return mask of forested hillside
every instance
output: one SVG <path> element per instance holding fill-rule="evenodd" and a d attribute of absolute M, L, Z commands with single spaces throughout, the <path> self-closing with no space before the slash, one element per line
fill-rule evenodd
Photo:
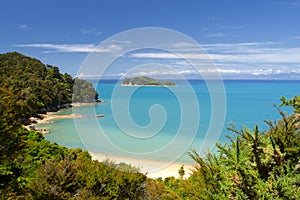
<path fill-rule="evenodd" d="M 22 105 L 22 109 L 24 109 L 22 121 L 23 120 L 38 113 L 43 113 L 47 111 L 54 111 L 71 103 L 73 98 L 73 102 L 84 102 L 97 100 L 98 95 L 91 83 L 84 80 L 74 79 L 67 73 L 61 74 L 58 67 L 44 64 L 37 59 L 31 58 L 15 52 L 12 53 L 0 54 L 0 85 L 2 89 L 13 93 L 18 96 L 19 101 Z M 75 82 L 76 84 L 73 97 L 73 87 Z"/>

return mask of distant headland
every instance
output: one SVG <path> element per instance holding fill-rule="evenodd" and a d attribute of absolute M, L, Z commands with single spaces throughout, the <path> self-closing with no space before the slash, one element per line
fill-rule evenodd
<path fill-rule="evenodd" d="M 161 82 L 151 78 L 144 76 L 139 76 L 137 77 L 129 78 L 125 78 L 122 83 L 122 86 L 174 86 L 177 85 L 173 82 L 167 81 L 163 81 Z"/>

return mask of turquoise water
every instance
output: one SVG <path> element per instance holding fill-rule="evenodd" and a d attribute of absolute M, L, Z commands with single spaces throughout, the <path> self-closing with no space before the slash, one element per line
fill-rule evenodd
<path fill-rule="evenodd" d="M 61 144 L 68 147 L 78 147 L 103 154 L 155 160 L 191 162 L 186 153 L 189 149 L 194 148 L 202 152 L 206 152 L 213 147 L 216 137 L 220 143 L 226 141 L 225 135 L 233 134 L 226 129 L 231 121 L 240 129 L 244 124 L 251 128 L 257 123 L 262 131 L 268 127 L 262 120 L 277 120 L 279 116 L 274 104 L 280 105 L 280 96 L 291 98 L 299 93 L 300 81 L 224 81 L 224 94 L 221 90 L 209 92 L 207 84 L 203 81 L 197 81 L 193 80 L 187 83 L 178 80 L 176 87 L 122 87 L 112 80 L 106 80 L 94 85 L 105 103 L 63 110 L 59 114 L 77 113 L 92 116 L 99 114 L 105 114 L 104 118 L 58 119 L 51 124 L 38 125 L 50 130 L 51 134 L 45 136 L 47 140 Z M 212 104 L 225 104 L 226 112 L 225 122 L 219 134 L 208 128 L 212 120 L 221 123 L 222 112 L 218 110 L 213 115 L 212 108 L 221 108 Z M 221 97 L 221 92 L 226 97 L 225 102 L 221 99 L 211 101 L 212 94 L 217 94 Z M 287 107 L 283 109 L 292 112 Z M 130 97 L 127 95 L 134 90 Z M 196 101 L 198 106 L 194 106 Z"/>

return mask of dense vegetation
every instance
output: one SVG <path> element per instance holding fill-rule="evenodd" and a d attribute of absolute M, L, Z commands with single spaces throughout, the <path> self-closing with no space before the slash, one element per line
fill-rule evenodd
<path fill-rule="evenodd" d="M 60 74 L 58 68 L 46 66 L 39 61 L 22 55 L 17 53 L 8 53 L 0 56 L 1 77 L 0 100 L 0 199 L 116 199 L 137 199 L 145 195 L 145 186 L 146 176 L 139 173 L 131 173 L 137 170 L 125 164 L 119 165 L 108 162 L 102 163 L 92 160 L 90 155 L 86 152 L 79 149 L 69 149 L 46 141 L 40 133 L 23 128 L 22 124 L 27 117 L 42 110 L 58 106 L 61 104 L 70 102 L 72 97 L 72 86 L 74 81 L 71 76 Z M 84 89 L 91 85 L 85 81 L 78 81 L 82 84 L 75 86 Z M 83 97 L 87 99 L 91 97 L 89 93 L 82 93 Z M 122 172 L 115 168 L 122 169 Z"/>
<path fill-rule="evenodd" d="M 47 111 L 55 111 L 60 108 L 66 106 L 72 102 L 84 102 L 97 100 L 98 95 L 92 85 L 92 84 L 86 81 L 78 79 L 73 79 L 68 73 L 61 74 L 58 67 L 44 64 L 37 59 L 31 58 L 15 52 L 12 53 L 0 54 L 0 86 L 8 92 L 11 92 L 18 95 L 19 103 L 23 104 L 25 105 L 20 105 L 24 111 L 21 120 L 25 120 L 30 116 L 34 116 L 39 113 L 43 113 Z"/>
<path fill-rule="evenodd" d="M 37 60 L 15 53 L 0 55 L 1 77 L 0 98 L 0 199 L 213 199 L 300 199 L 300 116 L 300 96 L 290 100 L 282 99 L 282 105 L 294 106 L 294 115 L 288 116 L 279 110 L 282 118 L 276 121 L 265 121 L 269 126 L 268 130 L 262 131 L 256 126 L 251 130 L 245 126 L 242 130 L 236 130 L 233 126 L 229 128 L 233 133 L 226 144 L 217 144 L 218 152 L 214 154 L 208 153 L 206 157 L 200 157 L 196 150 L 191 151 L 190 155 L 195 161 L 193 172 L 189 178 L 183 179 L 185 172 L 183 166 L 178 170 L 180 178 L 150 179 L 136 169 L 126 164 L 118 165 L 108 161 L 103 162 L 93 161 L 88 152 L 78 149 L 69 149 L 46 141 L 40 133 L 24 129 L 22 125 L 23 119 L 40 110 L 47 109 L 58 104 L 52 102 L 68 103 L 71 99 L 69 92 L 59 91 L 56 97 L 61 100 L 51 100 L 51 95 L 46 93 L 54 88 L 42 89 L 37 87 L 46 87 L 44 81 L 50 81 L 53 87 L 66 87 L 66 90 L 70 90 L 67 79 L 74 81 L 70 76 L 60 74 L 58 70 L 53 67 L 46 67 Z M 82 94 L 89 101 L 92 96 L 88 94 Z"/>
<path fill-rule="evenodd" d="M 122 83 L 124 85 L 145 85 L 162 86 L 175 86 L 175 83 L 167 81 L 164 81 L 160 82 L 154 79 L 144 76 L 140 76 L 136 77 L 130 78 L 125 78 Z"/>

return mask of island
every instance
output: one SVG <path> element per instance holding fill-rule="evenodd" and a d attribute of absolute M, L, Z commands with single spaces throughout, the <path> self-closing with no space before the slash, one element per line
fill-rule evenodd
<path fill-rule="evenodd" d="M 149 77 L 145 76 L 139 76 L 137 77 L 129 78 L 125 78 L 122 83 L 122 86 L 174 86 L 177 85 L 173 82 L 167 81 L 163 81 L 161 82 Z"/>

